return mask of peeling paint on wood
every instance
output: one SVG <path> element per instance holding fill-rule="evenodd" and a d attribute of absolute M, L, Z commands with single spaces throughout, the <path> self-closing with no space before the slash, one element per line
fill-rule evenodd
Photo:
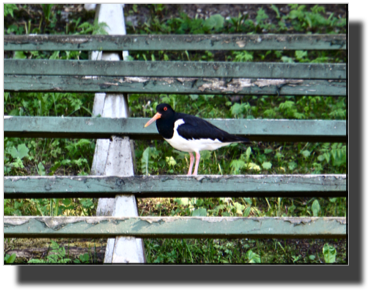
<path fill-rule="evenodd" d="M 186 176 L 182 175 L 174 176 L 55 176 L 16 176 L 4 177 L 4 198 L 75 197 L 113 197 L 120 194 L 133 194 L 137 197 L 217 197 L 250 196 L 254 197 L 271 196 L 296 197 L 301 196 L 347 197 L 346 182 L 346 175 L 325 175 L 227 175 L 223 176 L 215 175 Z"/>
<path fill-rule="evenodd" d="M 305 238 L 342 238 L 346 236 L 346 217 L 313 217 L 303 218 L 255 217 L 244 218 L 240 217 L 41 217 L 31 216 L 25 217 L 5 216 L 4 221 L 4 237 L 46 237 L 50 238 L 59 237 L 102 237 L 131 236 L 143 238 L 191 238 Z"/>
<path fill-rule="evenodd" d="M 188 94 L 231 94 L 254 95 L 307 95 L 346 96 L 346 80 L 307 80 L 279 79 L 243 78 L 194 78 L 140 77 L 109 77 L 101 76 L 97 77 L 79 76 L 52 76 L 8 75 L 4 75 L 4 91 L 30 91 L 34 92 L 39 91 L 47 92 L 54 91 L 81 92 L 90 92 L 145 93 L 165 93 Z"/>
<path fill-rule="evenodd" d="M 273 63 L 251 62 L 207 62 L 159 61 L 109 61 L 45 60 L 22 60 L 4 59 L 4 75 L 52 75 L 99 76 L 118 76 L 141 77 L 182 77 L 231 78 L 267 78 L 276 79 L 280 78 L 297 79 L 346 79 L 346 64 L 342 63 L 333 64 L 331 63 Z"/>
<path fill-rule="evenodd" d="M 109 140 L 97 140 L 93 163 L 91 171 L 92 174 L 134 176 L 134 154 L 133 143 L 131 143 L 129 137 L 120 138 L 113 135 L 111 143 Z M 138 262 L 143 263 L 145 259 L 142 240 L 131 237 L 117 237 L 108 239 L 104 263 L 117 263 Z M 111 198 L 102 198 L 98 199 L 97 216 L 107 215 L 118 216 L 138 216 L 137 204 L 134 195 L 117 195 L 115 199 Z M 102 101 L 103 94 L 96 93 L 94 101 L 94 109 L 98 109 L 98 104 L 101 104 L 101 114 L 104 117 L 117 118 L 129 118 L 127 97 L 122 94 L 107 94 Z M 96 7 L 96 19 L 100 22 L 106 22 L 108 26 L 107 30 L 109 34 L 126 34 L 122 4 L 98 4 Z M 92 59 L 98 59 L 112 61 L 120 61 L 120 54 L 102 52 L 99 55 L 92 52 Z M 123 57 L 128 57 L 128 51 L 123 51 Z M 103 156 L 106 151 L 106 157 Z"/>
<path fill-rule="evenodd" d="M 135 50 L 240 50 L 243 48 L 246 50 L 327 50 L 346 49 L 346 34 L 340 34 L 335 35 L 317 34 L 308 35 L 300 34 L 283 34 L 259 35 L 224 34 L 220 35 L 95 35 L 4 35 L 4 50 L 22 50 L 26 51 L 39 50 L 95 50 L 112 51 Z"/>
<path fill-rule="evenodd" d="M 155 124 L 143 129 L 149 118 L 106 118 L 94 117 L 90 118 L 86 117 L 82 118 L 76 117 L 32 117 L 4 116 L 4 135 L 7 137 L 43 137 L 88 138 L 109 138 L 114 135 L 124 136 L 128 136 L 133 139 L 163 139 L 158 133 Z M 216 126 L 230 133 L 250 138 L 251 140 L 262 141 L 268 140 L 272 141 L 345 142 L 347 141 L 346 126 L 346 121 L 342 120 L 301 120 L 269 119 L 205 119 Z M 93 175 L 101 174 L 94 170 Z"/>

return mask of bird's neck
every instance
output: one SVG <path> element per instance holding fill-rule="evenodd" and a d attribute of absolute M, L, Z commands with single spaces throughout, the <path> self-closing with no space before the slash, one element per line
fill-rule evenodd
<path fill-rule="evenodd" d="M 163 119 L 159 119 L 156 121 L 156 125 L 159 132 L 165 139 L 170 139 L 173 137 L 174 129 L 174 124 L 177 119 L 175 115 L 171 117 L 164 120 Z"/>

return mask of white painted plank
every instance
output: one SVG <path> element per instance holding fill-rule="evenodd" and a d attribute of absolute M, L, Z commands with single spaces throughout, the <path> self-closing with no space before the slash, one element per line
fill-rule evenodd
<path fill-rule="evenodd" d="M 134 153 L 133 144 L 128 138 L 112 137 L 112 142 L 109 140 L 97 140 L 96 148 L 91 173 L 94 175 L 134 175 L 133 154 Z M 141 263 L 145 262 L 143 244 L 143 240 L 130 237 L 118 237 L 115 239 L 108 239 L 104 263 Z M 120 94 L 109 94 L 99 93 L 95 95 L 93 111 L 93 117 L 99 114 L 103 117 L 120 118 L 128 117 L 128 105 L 124 95 Z M 97 216 L 138 216 L 136 198 L 132 195 L 127 196 L 117 196 L 115 199 L 111 198 L 103 198 L 98 201 Z M 122 4 L 102 4 L 97 6 L 97 15 L 99 23 L 105 21 L 108 25 L 107 32 L 113 35 L 124 35 L 126 34 Z M 91 60 L 100 60 L 117 61 L 121 58 L 118 53 L 91 52 Z M 123 51 L 123 57 L 125 60 L 128 55 L 128 51 Z"/>

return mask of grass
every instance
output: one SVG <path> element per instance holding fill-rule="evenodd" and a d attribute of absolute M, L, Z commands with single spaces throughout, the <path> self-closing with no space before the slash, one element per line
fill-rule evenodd
<path fill-rule="evenodd" d="M 337 251 L 336 263 L 346 263 L 346 240 L 331 240 L 223 239 L 150 239 L 144 241 L 148 263 L 322 263 L 327 261 L 322 251 L 326 242 Z M 300 96 L 206 95 L 163 95 L 129 94 L 128 98 L 131 114 L 136 117 L 149 117 L 154 115 L 156 105 L 163 102 L 170 103 L 176 111 L 188 113 L 205 118 L 346 119 L 346 97 Z M 275 4 L 269 9 L 258 9 L 256 16 L 239 15 L 225 20 L 220 14 L 208 19 L 190 18 L 182 13 L 172 18 L 165 18 L 166 5 L 149 6 L 151 14 L 147 22 L 136 26 L 127 23 L 127 34 L 161 33 L 166 34 L 269 33 L 346 33 L 346 20 L 326 13 L 323 6 L 290 5 L 288 14 L 280 13 Z M 318 174 L 322 173 L 343 174 L 347 173 L 346 156 L 346 143 L 306 143 L 254 142 L 251 146 L 237 144 L 211 152 L 203 152 L 199 170 L 200 174 Z M 138 199 L 139 216 L 189 216 L 201 212 L 211 216 L 346 216 L 346 198 L 192 198 Z M 90 175 L 96 139 L 72 139 L 8 138 L 4 138 L 4 175 Z M 216 52 L 174 51 L 130 52 L 130 60 L 241 61 L 341 63 L 347 62 L 346 51 L 289 51 L 236 51 Z M 39 15 L 27 5 L 5 5 L 5 34 L 27 34 L 31 33 L 66 34 L 102 33 L 106 26 L 93 23 L 94 14 L 74 15 L 66 25 L 61 19 L 62 5 L 45 6 Z M 4 94 L 4 114 L 15 116 L 91 116 L 94 95 L 74 93 L 33 93 L 13 92 Z M 135 162 L 137 174 L 186 174 L 189 162 L 188 154 L 177 151 L 162 140 L 135 141 Z M 79 198 L 67 199 L 8 199 L 4 201 L 4 215 L 81 216 L 95 215 L 97 199 Z M 33 52 L 15 52 L 15 58 L 81 59 L 86 60 L 89 56 L 84 52 Z M 57 239 L 56 243 L 50 242 L 51 249 L 57 250 L 56 258 L 39 257 L 41 261 L 60 261 L 75 262 L 73 258 L 67 258 L 62 248 L 66 240 Z M 31 21 L 26 25 L 19 21 L 27 15 Z M 142 9 L 142 5 L 133 5 L 134 14 Z M 268 15 L 274 13 L 277 17 L 270 22 Z M 13 259 L 16 263 L 31 259 Z M 86 263 L 91 253 L 81 259 Z M 15 244 L 18 240 L 11 239 L 9 245 Z M 4 57 L 12 57 L 12 53 L 6 52 Z"/>

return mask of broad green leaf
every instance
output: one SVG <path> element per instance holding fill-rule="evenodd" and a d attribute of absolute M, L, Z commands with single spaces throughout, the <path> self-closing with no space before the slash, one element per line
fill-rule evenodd
<path fill-rule="evenodd" d="M 207 216 L 207 210 L 204 208 L 199 208 L 197 209 L 192 212 L 192 216 Z"/>
<path fill-rule="evenodd" d="M 262 167 L 267 170 L 271 169 L 272 167 L 272 166 L 271 162 L 264 162 L 263 164 L 262 162 Z"/>
<path fill-rule="evenodd" d="M 250 198 L 243 198 L 245 202 L 249 204 L 250 206 L 252 203 L 252 199 Z"/>
<path fill-rule="evenodd" d="M 148 169 L 149 167 L 150 149 L 150 147 L 147 147 L 144 151 L 142 155 L 141 162 L 141 167 L 142 171 L 145 175 L 149 175 Z"/>
<path fill-rule="evenodd" d="M 209 17 L 209 18 L 205 20 L 204 25 L 206 27 L 209 29 L 215 28 L 213 29 L 217 30 L 223 27 L 224 23 L 224 18 L 223 16 L 219 14 L 216 14 Z"/>
<path fill-rule="evenodd" d="M 71 204 L 71 199 L 67 198 L 66 198 L 62 200 L 62 202 L 65 206 L 69 206 L 67 205 Z"/>
<path fill-rule="evenodd" d="M 334 263 L 336 260 L 337 251 L 336 250 L 333 246 L 330 246 L 327 242 L 323 247 L 323 252 L 325 263 Z"/>
<path fill-rule="evenodd" d="M 325 156 L 324 155 L 320 155 L 317 157 L 318 161 L 319 161 L 323 162 L 321 161 L 325 160 Z"/>
<path fill-rule="evenodd" d="M 313 216 L 318 216 L 321 209 L 320 205 L 318 200 L 314 200 L 311 207 L 312 213 L 313 211 Z"/>
<path fill-rule="evenodd" d="M 276 18 L 279 18 L 280 20 L 281 16 L 279 10 L 276 6 L 276 5 L 273 4 L 269 7 L 272 7 L 270 8 L 276 12 Z"/>
<path fill-rule="evenodd" d="M 42 176 L 46 175 L 45 168 L 42 163 L 41 161 L 38 165 L 38 173 L 41 177 Z"/>
<path fill-rule="evenodd" d="M 261 263 L 261 259 L 259 255 L 255 253 L 251 250 L 249 250 L 246 255 L 248 259 L 248 263 Z"/>
<path fill-rule="evenodd" d="M 263 21 L 267 19 L 268 19 L 269 16 L 266 14 L 264 9 L 262 8 L 261 8 L 257 11 L 256 22 L 259 24 Z"/>
<path fill-rule="evenodd" d="M 53 240 L 51 240 L 51 248 L 54 250 L 56 250 L 60 248 L 59 244 Z"/>
<path fill-rule="evenodd" d="M 275 157 L 280 160 L 281 159 L 285 156 L 280 152 L 276 152 Z"/>
<path fill-rule="evenodd" d="M 310 156 L 310 151 L 306 150 L 305 150 L 301 152 L 304 157 L 307 158 Z"/>
<path fill-rule="evenodd" d="M 283 56 L 282 55 L 281 59 L 283 62 L 288 63 L 294 63 L 294 61 L 291 57 Z"/>
<path fill-rule="evenodd" d="M 241 204 L 237 202 L 235 202 L 233 203 L 236 210 L 236 214 L 239 215 L 243 215 L 243 214 L 242 210 L 244 209 L 244 205 Z"/>
<path fill-rule="evenodd" d="M 205 150 L 207 151 L 202 151 L 200 152 L 201 158 L 202 161 L 209 160 L 211 157 L 211 151 Z"/>
<path fill-rule="evenodd" d="M 291 12 L 290 10 L 289 17 L 289 18 L 293 19 L 300 18 L 305 14 L 300 11 L 296 10 L 292 10 Z"/>
<path fill-rule="evenodd" d="M 20 144 L 19 146 L 18 144 L 17 151 L 15 147 L 13 147 L 10 151 L 10 153 L 13 158 L 19 158 L 21 159 L 27 156 L 29 151 L 25 144 Z"/>
<path fill-rule="evenodd" d="M 245 109 L 243 105 L 238 103 L 236 103 L 230 108 L 231 114 L 235 116 L 243 113 Z"/>
<path fill-rule="evenodd" d="M 238 174 L 240 170 L 241 169 L 245 167 L 245 162 L 241 160 L 234 160 L 230 163 L 230 167 L 234 170 L 233 171 L 234 174 Z"/>
<path fill-rule="evenodd" d="M 94 205 L 91 199 L 80 199 L 80 201 L 81 205 L 85 208 L 90 208 Z"/>
<path fill-rule="evenodd" d="M 250 213 L 251 207 L 252 206 L 249 206 L 244 210 L 243 217 L 248 217 Z"/>
<path fill-rule="evenodd" d="M 177 163 L 173 157 L 171 155 L 170 157 L 166 157 L 166 161 L 169 166 L 175 166 Z"/>
<path fill-rule="evenodd" d="M 291 171 L 295 169 L 297 167 L 297 163 L 293 161 L 292 161 L 288 163 L 288 167 Z"/>
<path fill-rule="evenodd" d="M 5 259 L 5 263 L 9 264 L 14 263 L 14 262 L 16 258 L 16 253 L 11 254 L 13 255 L 7 255 L 7 257 Z"/>
<path fill-rule="evenodd" d="M 49 58 L 50 60 L 54 60 L 59 59 L 59 51 L 55 51 Z"/>
<path fill-rule="evenodd" d="M 13 12 L 13 11 L 18 10 L 18 8 L 15 3 L 14 5 L 13 3 L 11 4 L 4 4 L 4 17 L 5 17 L 10 14 L 12 17 L 12 18 L 14 17 Z"/>
<path fill-rule="evenodd" d="M 23 51 L 15 51 L 15 54 L 13 58 L 16 59 L 25 59 L 27 58 Z"/>
<path fill-rule="evenodd" d="M 251 147 L 248 147 L 245 154 L 246 156 L 247 161 L 249 159 L 252 152 L 252 151 Z"/>
<path fill-rule="evenodd" d="M 176 202 L 180 205 L 187 206 L 189 205 L 189 198 L 176 198 L 175 201 Z"/>
<path fill-rule="evenodd" d="M 15 162 L 11 163 L 11 165 L 15 168 L 22 168 L 20 169 L 24 168 L 24 167 L 23 163 L 21 159 L 17 157 Z"/>
<path fill-rule="evenodd" d="M 290 100 L 283 102 L 285 103 L 280 103 L 279 106 L 279 108 L 283 110 L 286 109 L 290 109 L 294 106 L 294 102 L 292 101 L 288 101 Z"/>
<path fill-rule="evenodd" d="M 297 50 L 296 52 L 295 50 L 295 55 L 298 60 L 302 59 L 307 56 L 308 51 L 307 53 L 307 51 Z"/>

